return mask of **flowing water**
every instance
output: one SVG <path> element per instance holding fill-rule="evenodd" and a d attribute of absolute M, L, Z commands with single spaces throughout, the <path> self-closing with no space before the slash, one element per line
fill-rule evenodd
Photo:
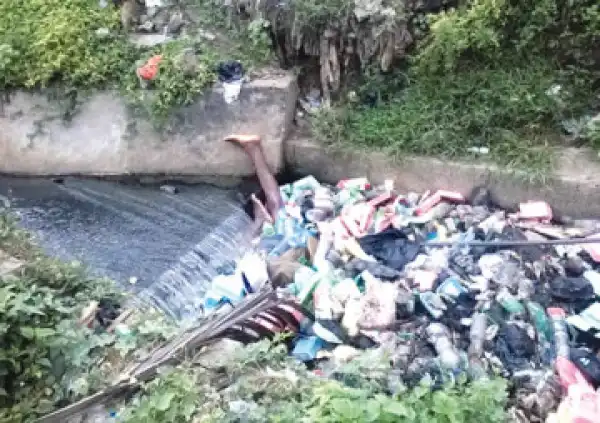
<path fill-rule="evenodd" d="M 135 301 L 153 305 L 178 318 L 197 313 L 200 309 L 201 299 L 211 280 L 217 273 L 229 270 L 237 258 L 250 247 L 249 220 L 236 199 L 236 192 L 205 185 L 192 186 L 180 185 L 178 195 L 161 191 L 158 186 L 146 187 L 104 181 L 68 179 L 61 183 L 37 179 L 0 179 L 0 194 L 21 217 L 23 226 L 35 233 L 41 245 L 49 254 L 68 260 L 78 260 L 88 265 L 94 273 L 112 278 L 126 289 L 134 292 Z"/>

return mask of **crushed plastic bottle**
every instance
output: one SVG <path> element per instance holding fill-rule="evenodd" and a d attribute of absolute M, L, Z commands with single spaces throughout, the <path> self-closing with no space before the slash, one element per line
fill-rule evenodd
<path fill-rule="evenodd" d="M 569 358 L 569 336 L 565 320 L 566 314 L 564 310 L 559 308 L 549 308 L 547 312 L 551 320 L 552 324 L 556 354 L 559 357 Z"/>
<path fill-rule="evenodd" d="M 462 361 L 460 355 L 454 346 L 450 338 L 450 335 L 447 328 L 443 325 L 439 323 L 432 323 L 427 326 L 426 333 L 430 342 L 432 343 L 438 355 L 441 365 L 449 369 L 456 370 L 460 368 Z"/>

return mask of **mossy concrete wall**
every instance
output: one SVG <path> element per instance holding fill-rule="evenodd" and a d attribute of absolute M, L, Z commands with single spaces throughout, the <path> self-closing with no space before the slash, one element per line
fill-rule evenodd
<path fill-rule="evenodd" d="M 258 134 L 262 136 L 268 163 L 275 172 L 283 167 L 283 144 L 294 117 L 297 88 L 295 78 L 289 73 L 279 73 L 245 83 L 237 101 L 230 104 L 225 102 L 222 87 L 216 86 L 191 106 L 176 111 L 163 130 L 157 131 L 149 121 L 134 113 L 115 92 L 100 92 L 91 95 L 78 105 L 71 119 L 66 121 L 59 105 L 45 95 L 20 91 L 13 94 L 0 110 L 0 173 L 23 175 L 91 175 L 100 176 L 133 174 L 150 175 L 156 174 L 236 177 L 253 174 L 252 165 L 241 149 L 221 141 L 227 134 L 239 132 Z"/>

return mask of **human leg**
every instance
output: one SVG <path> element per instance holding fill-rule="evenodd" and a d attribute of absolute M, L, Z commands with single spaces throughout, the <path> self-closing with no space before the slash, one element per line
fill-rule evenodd
<path fill-rule="evenodd" d="M 234 134 L 225 138 L 225 141 L 232 142 L 242 147 L 253 163 L 261 187 L 265 194 L 266 200 L 266 208 L 272 220 L 276 218 L 277 214 L 283 203 L 280 195 L 278 183 L 268 166 L 262 149 L 260 137 L 256 135 L 238 135 Z M 255 211 L 257 210 L 257 206 L 256 202 L 260 203 L 255 196 L 251 199 L 255 204 Z M 264 211 L 264 208 L 261 203 L 260 206 Z"/>

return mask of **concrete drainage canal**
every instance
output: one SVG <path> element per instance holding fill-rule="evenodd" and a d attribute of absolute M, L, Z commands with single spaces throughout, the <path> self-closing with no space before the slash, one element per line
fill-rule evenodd
<path fill-rule="evenodd" d="M 223 189 L 208 185 L 193 185 L 171 184 L 177 192 L 158 186 L 144 186 L 97 180 L 69 178 L 63 180 L 2 178 L 0 182 L 0 195 L 20 217 L 22 226 L 34 233 L 42 247 L 51 255 L 67 260 L 79 260 L 88 266 L 92 272 L 115 280 L 125 289 L 135 293 L 133 301 L 153 305 L 177 319 L 198 311 L 205 291 L 213 278 L 220 272 L 232 267 L 250 244 L 247 231 L 250 220 L 244 211 L 234 189 Z"/>

